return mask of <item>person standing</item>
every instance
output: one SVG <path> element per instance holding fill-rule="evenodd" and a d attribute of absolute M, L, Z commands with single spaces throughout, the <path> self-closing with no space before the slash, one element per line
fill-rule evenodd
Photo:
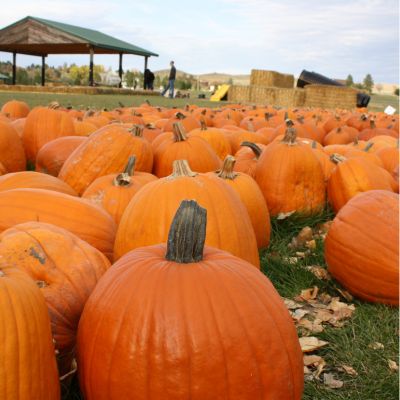
<path fill-rule="evenodd" d="M 171 67 L 168 80 L 168 84 L 161 94 L 162 94 L 163 97 L 169 88 L 169 97 L 172 98 L 174 97 L 174 84 L 176 77 L 176 69 L 174 65 L 174 61 L 171 61 L 170 64 Z"/>

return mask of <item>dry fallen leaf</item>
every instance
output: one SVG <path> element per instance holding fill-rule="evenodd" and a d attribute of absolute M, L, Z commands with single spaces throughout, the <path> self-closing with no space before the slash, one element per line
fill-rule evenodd
<path fill-rule="evenodd" d="M 301 308 L 299 308 L 292 312 L 291 311 L 291 315 L 294 320 L 299 321 L 307 314 L 309 313 L 308 311 Z"/>
<path fill-rule="evenodd" d="M 355 308 L 354 304 L 350 304 L 344 303 L 339 301 L 339 298 L 335 297 L 328 306 L 328 309 L 330 309 L 333 311 L 336 318 L 338 320 L 351 317 L 351 316 L 355 310 Z"/>
<path fill-rule="evenodd" d="M 303 305 L 299 303 L 287 298 L 283 298 L 285 306 L 290 310 L 293 309 L 295 309 L 303 307 Z"/>
<path fill-rule="evenodd" d="M 344 364 L 340 366 L 339 369 L 342 370 L 349 375 L 353 376 L 357 376 L 358 374 L 353 367 Z"/>
<path fill-rule="evenodd" d="M 329 230 L 333 222 L 333 220 L 331 220 L 317 226 L 317 228 L 318 232 L 326 234 Z"/>
<path fill-rule="evenodd" d="M 287 218 L 296 212 L 295 210 L 290 212 L 284 213 L 279 213 L 277 217 L 277 220 L 282 220 Z"/>
<path fill-rule="evenodd" d="M 318 279 L 325 280 L 330 280 L 331 278 L 331 277 L 327 270 L 324 268 L 320 266 L 316 265 L 311 265 L 313 266 L 306 266 L 305 269 L 306 269 L 316 276 Z"/>
<path fill-rule="evenodd" d="M 303 355 L 303 363 L 305 366 L 316 365 L 320 363 L 322 359 L 323 358 L 317 355 Z"/>
<path fill-rule="evenodd" d="M 399 369 L 399 368 L 396 362 L 394 361 L 389 359 L 388 362 L 389 368 L 392 372 L 393 371 L 397 372 Z"/>
<path fill-rule="evenodd" d="M 317 296 L 319 288 L 316 286 L 312 287 L 314 288 L 310 288 L 302 290 L 299 296 L 296 296 L 294 299 L 297 301 L 305 301 L 314 300 Z"/>
<path fill-rule="evenodd" d="M 384 345 L 382 343 L 378 342 L 374 342 L 370 344 L 369 345 L 368 347 L 375 350 L 379 350 L 384 349 Z"/>
<path fill-rule="evenodd" d="M 336 289 L 343 297 L 343 298 L 349 302 L 353 301 L 354 298 L 353 297 L 348 291 L 342 289 L 336 288 Z"/>
<path fill-rule="evenodd" d="M 339 388 L 343 387 L 344 382 L 339 380 L 336 380 L 333 375 L 334 374 L 329 373 L 325 373 L 324 375 L 323 373 L 324 383 L 325 385 L 331 388 Z"/>
<path fill-rule="evenodd" d="M 303 247 L 307 242 L 312 240 L 313 238 L 313 232 L 311 227 L 307 226 L 301 230 L 297 236 L 292 238 L 291 243 L 287 246 L 290 248 L 295 249 L 301 247 Z"/>
<path fill-rule="evenodd" d="M 306 254 L 306 252 L 296 252 L 295 255 L 300 258 L 305 258 Z"/>
<path fill-rule="evenodd" d="M 300 346 L 302 350 L 303 353 L 311 352 L 324 346 L 328 344 L 328 342 L 317 339 L 319 338 L 313 337 L 301 337 L 300 339 L 299 337 Z"/>
<path fill-rule="evenodd" d="M 304 375 L 311 375 L 312 373 L 312 372 L 306 365 L 305 367 L 304 365 L 303 370 Z"/>
<path fill-rule="evenodd" d="M 292 265 L 296 264 L 298 261 L 298 257 L 283 257 L 283 261 Z"/>
<path fill-rule="evenodd" d="M 305 246 L 309 249 L 313 250 L 316 249 L 316 242 L 313 238 L 312 240 L 306 241 Z"/>
<path fill-rule="evenodd" d="M 308 330 L 313 333 L 319 333 L 323 331 L 324 329 L 321 323 L 323 321 L 315 319 L 313 322 L 306 318 L 304 318 L 298 322 L 297 326 Z"/>

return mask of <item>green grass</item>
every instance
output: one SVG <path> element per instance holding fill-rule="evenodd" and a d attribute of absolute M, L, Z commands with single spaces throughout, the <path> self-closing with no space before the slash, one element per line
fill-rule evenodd
<path fill-rule="evenodd" d="M 380 111 L 384 111 L 385 108 L 389 105 L 397 109 L 397 114 L 399 111 L 399 96 L 393 95 L 386 95 L 372 94 L 371 96 L 371 100 L 369 104 L 368 109 L 375 112 Z"/>
<path fill-rule="evenodd" d="M 197 98 L 181 99 L 170 99 L 166 97 L 156 96 L 120 95 L 111 94 L 107 95 L 101 94 L 97 95 L 75 94 L 43 93 L 21 92 L 16 92 L 0 91 L 0 107 L 6 102 L 12 99 L 26 101 L 30 107 L 41 105 L 46 105 L 53 101 L 59 102 L 62 106 L 66 106 L 70 105 L 75 108 L 82 108 L 91 107 L 99 109 L 105 108 L 110 109 L 119 107 L 120 102 L 125 106 L 138 106 L 148 100 L 153 106 L 174 107 L 182 107 L 188 104 L 196 104 L 205 107 L 217 107 L 225 103 L 213 102 Z"/>
<path fill-rule="evenodd" d="M 388 359 L 398 362 L 398 334 L 399 330 L 398 317 L 398 310 L 387 306 L 372 304 L 354 300 L 356 310 L 351 319 L 341 328 L 326 327 L 322 333 L 313 335 L 330 343 L 315 353 L 322 356 L 327 363 L 326 372 L 332 372 L 336 379 L 344 380 L 344 386 L 340 389 L 329 389 L 321 382 L 306 382 L 303 399 L 313 400 L 317 399 L 332 400 L 344 399 L 359 400 L 393 400 L 398 399 L 398 374 L 391 371 L 388 366 Z M 318 265 L 325 266 L 322 241 L 318 241 L 316 250 L 309 256 L 294 265 L 286 263 L 282 258 L 295 256 L 295 250 L 290 250 L 287 245 L 303 226 L 314 226 L 321 222 L 332 218 L 332 212 L 327 210 L 324 214 L 303 220 L 290 218 L 283 221 L 272 221 L 273 235 L 269 248 L 261 252 L 261 263 L 263 272 L 268 276 L 282 296 L 290 298 L 300 293 L 302 289 L 318 286 L 321 292 L 326 292 L 331 295 L 339 296 L 337 289 L 342 287 L 335 280 L 321 281 L 303 267 L 307 265 Z M 358 372 L 358 376 L 353 377 L 337 371 L 336 368 L 344 364 L 351 366 Z M 384 350 L 373 350 L 367 346 L 374 342 L 381 342 L 384 346 Z"/>

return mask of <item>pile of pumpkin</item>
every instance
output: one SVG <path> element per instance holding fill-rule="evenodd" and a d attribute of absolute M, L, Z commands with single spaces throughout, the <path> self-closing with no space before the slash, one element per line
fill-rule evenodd
<path fill-rule="evenodd" d="M 165 109 L 146 104 L 101 111 L 64 109 L 57 103 L 31 109 L 23 102 L 11 101 L 3 105 L 0 120 L 0 280 L 1 345 L 0 393 L 4 399 L 59 399 L 59 379 L 67 382 L 78 365 L 80 385 L 86 399 L 206 399 L 219 398 L 250 399 L 261 398 L 300 399 L 303 388 L 302 355 L 293 323 L 278 293 L 260 270 L 258 249 L 269 246 L 271 217 L 283 218 L 294 212 L 308 216 L 322 211 L 328 201 L 337 214 L 326 239 L 325 250 L 329 270 L 346 288 L 361 299 L 398 305 L 398 230 L 399 118 L 381 113 L 297 109 L 283 110 L 270 107 L 245 107 L 233 104 L 216 110 L 189 105 L 182 109 Z"/>

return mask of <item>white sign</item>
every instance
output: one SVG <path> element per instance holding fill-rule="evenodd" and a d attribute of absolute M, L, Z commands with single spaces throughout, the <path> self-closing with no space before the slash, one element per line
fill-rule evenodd
<path fill-rule="evenodd" d="M 396 111 L 397 110 L 393 107 L 389 105 L 389 106 L 386 107 L 384 111 L 384 113 L 386 113 L 388 115 L 393 115 Z"/>

